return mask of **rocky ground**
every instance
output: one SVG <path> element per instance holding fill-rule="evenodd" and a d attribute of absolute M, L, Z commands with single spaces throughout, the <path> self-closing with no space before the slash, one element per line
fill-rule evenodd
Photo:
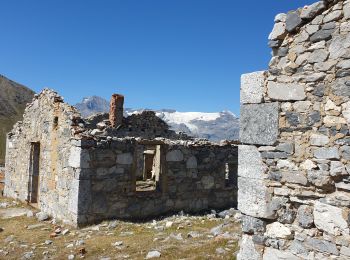
<path fill-rule="evenodd" d="M 234 259 L 238 250 L 238 241 L 240 236 L 239 213 L 232 209 L 227 211 L 199 216 L 192 216 L 180 214 L 142 223 L 135 223 L 119 221 L 110 221 L 78 230 L 56 221 L 28 206 L 15 201 L 0 197 L 0 259 L 78 259 L 82 258 L 89 259 L 149 259 L 153 258 L 168 259 Z"/>

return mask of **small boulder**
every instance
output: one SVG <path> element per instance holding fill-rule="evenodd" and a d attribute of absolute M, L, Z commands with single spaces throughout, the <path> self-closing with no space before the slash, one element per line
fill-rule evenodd
<path fill-rule="evenodd" d="M 161 254 L 159 251 L 153 250 L 155 251 L 152 251 L 148 252 L 147 257 L 146 255 L 146 259 L 159 258 L 160 258 Z"/>

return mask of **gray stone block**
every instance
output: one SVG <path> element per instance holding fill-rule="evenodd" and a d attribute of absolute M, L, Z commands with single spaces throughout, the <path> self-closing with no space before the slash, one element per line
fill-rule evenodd
<path fill-rule="evenodd" d="M 242 219 L 241 217 L 242 223 L 242 230 L 244 233 L 255 234 L 261 233 L 265 232 L 266 227 L 266 223 L 263 220 L 256 218 L 250 216 L 242 215 Z"/>
<path fill-rule="evenodd" d="M 310 228 L 312 227 L 314 222 L 313 219 L 313 208 L 310 206 L 305 205 L 301 205 L 298 209 L 297 218 L 298 216 L 298 222 L 301 227 L 306 228 Z"/>
<path fill-rule="evenodd" d="M 323 240 L 316 239 L 312 238 L 308 238 L 304 241 L 304 245 L 309 248 L 320 252 L 329 253 L 335 255 L 339 255 L 339 251 L 336 246 L 336 245 L 330 242 Z"/>
<path fill-rule="evenodd" d="M 251 73 L 245 74 L 244 73 L 241 77 L 240 104 L 258 103 L 261 103 L 263 99 L 264 85 L 265 75 L 265 71 L 259 71 Z"/>
<path fill-rule="evenodd" d="M 264 174 L 266 170 L 266 165 L 263 163 L 261 155 L 256 146 L 239 145 L 238 150 L 238 175 L 241 177 L 260 179 L 264 179 Z"/>
<path fill-rule="evenodd" d="M 169 151 L 166 156 L 166 161 L 172 162 L 176 162 L 183 161 L 184 157 L 183 158 L 183 153 L 179 150 L 171 150 L 173 151 Z"/>
<path fill-rule="evenodd" d="M 253 237 L 248 235 L 243 234 L 240 246 L 240 250 L 237 256 L 237 260 L 262 260 L 262 250 L 257 247 L 254 243 L 253 241 Z"/>
<path fill-rule="evenodd" d="M 299 15 L 298 11 L 293 11 L 295 12 L 289 12 L 286 17 L 286 30 L 289 32 L 291 32 L 298 28 L 303 22 Z"/>
<path fill-rule="evenodd" d="M 247 215 L 259 218 L 263 218 L 272 219 L 275 217 L 275 213 L 271 208 L 271 200 L 272 194 L 270 193 L 263 180 L 253 179 L 241 177 L 238 177 L 238 209 L 243 213 Z"/>
<path fill-rule="evenodd" d="M 273 103 L 241 105 L 240 131 L 240 142 L 248 144 L 273 145 L 276 141 L 278 136 L 278 115 L 279 107 L 277 102 Z"/>
<path fill-rule="evenodd" d="M 304 7 L 301 12 L 300 17 L 303 19 L 311 19 L 313 18 L 319 13 L 323 10 L 324 10 L 326 6 L 325 5 L 324 1 L 319 1 L 315 3 L 314 3 L 309 6 Z"/>
<path fill-rule="evenodd" d="M 327 148 L 323 147 L 321 148 L 319 148 L 314 151 L 314 156 L 319 159 L 339 159 L 339 153 L 337 148 L 335 147 L 331 147 Z"/>
<path fill-rule="evenodd" d="M 268 91 L 268 95 L 272 100 L 285 101 L 297 101 L 304 100 L 306 97 L 304 86 L 296 84 L 288 83 L 278 83 L 270 81 L 267 86 Z"/>

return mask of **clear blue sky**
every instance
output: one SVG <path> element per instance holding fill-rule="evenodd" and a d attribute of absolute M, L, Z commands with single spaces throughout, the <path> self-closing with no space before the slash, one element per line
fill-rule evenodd
<path fill-rule="evenodd" d="M 252 0 L 248 1 L 226 0 L 35 0 L 0 0 L 1 16 L 0 73 L 37 91 L 45 87 L 56 89 L 70 104 L 75 104 L 85 96 L 98 95 L 108 99 L 112 93 L 123 93 L 126 97 L 126 106 L 136 108 L 144 107 L 157 109 L 162 108 L 172 108 L 181 111 L 204 111 L 208 112 L 230 110 L 239 114 L 239 94 L 240 74 L 265 69 L 270 59 L 270 50 L 267 46 L 267 37 L 272 28 L 274 16 L 280 12 L 285 12 L 315 2 L 308 0 Z"/>

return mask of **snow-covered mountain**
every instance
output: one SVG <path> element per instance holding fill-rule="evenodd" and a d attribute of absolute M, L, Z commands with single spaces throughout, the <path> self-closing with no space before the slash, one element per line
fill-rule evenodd
<path fill-rule="evenodd" d="M 179 132 L 184 132 L 191 136 L 208 139 L 215 142 L 226 139 L 229 140 L 237 140 L 239 133 L 239 118 L 229 111 L 224 111 L 215 113 L 195 112 L 180 112 L 169 109 L 163 109 L 161 110 L 155 110 L 157 116 L 166 122 L 172 130 Z M 107 112 L 109 111 L 109 104 L 107 100 L 97 96 L 91 96 L 83 99 L 81 103 L 75 104 L 85 118 L 86 117 L 96 113 Z M 126 108 L 124 112 L 125 116 L 137 113 L 140 113 L 145 110 L 152 110 L 150 109 L 134 109 Z"/>
<path fill-rule="evenodd" d="M 105 99 L 101 97 L 95 96 L 90 96 L 92 97 L 87 97 L 83 98 L 82 102 L 75 105 L 75 107 L 79 110 L 82 115 L 82 116 L 87 117 L 93 114 L 109 112 L 109 102 Z"/>

